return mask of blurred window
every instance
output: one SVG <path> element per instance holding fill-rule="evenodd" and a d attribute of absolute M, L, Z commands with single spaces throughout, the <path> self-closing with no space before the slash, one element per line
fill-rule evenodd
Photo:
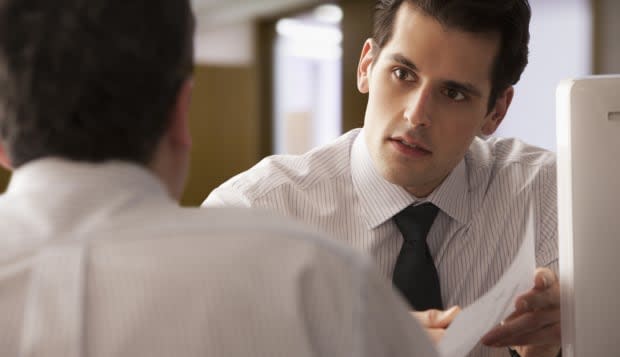
<path fill-rule="evenodd" d="M 274 153 L 282 153 L 297 154 L 305 152 L 314 147 L 330 142 L 341 134 L 341 92 L 342 32 L 340 26 L 343 12 L 337 5 L 324 4 L 311 11 L 279 20 L 276 25 L 277 36 L 275 43 L 274 66 Z"/>

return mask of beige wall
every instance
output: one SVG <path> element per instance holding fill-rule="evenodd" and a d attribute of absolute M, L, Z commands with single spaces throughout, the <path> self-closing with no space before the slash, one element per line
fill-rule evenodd
<path fill-rule="evenodd" d="M 0 166 L 0 192 L 4 192 L 6 186 L 8 182 L 10 176 L 8 172 L 2 168 Z"/>
<path fill-rule="evenodd" d="M 193 142 L 192 158 L 189 178 L 182 200 L 182 205 L 199 205 L 213 188 L 232 176 L 250 167 L 258 161 L 258 124 L 256 74 L 254 67 L 226 67 L 198 66 L 195 73 L 195 84 L 190 113 L 190 120 Z"/>
<path fill-rule="evenodd" d="M 342 101 L 342 127 L 345 132 L 351 129 L 362 126 L 367 100 L 367 96 L 362 94 L 357 91 L 357 78 L 356 80 L 357 67 L 364 41 L 372 35 L 372 12 L 374 0 L 344 0 L 339 3 L 343 10 L 344 15 L 342 23 L 343 39 L 343 57 L 342 70 L 343 76 Z"/>

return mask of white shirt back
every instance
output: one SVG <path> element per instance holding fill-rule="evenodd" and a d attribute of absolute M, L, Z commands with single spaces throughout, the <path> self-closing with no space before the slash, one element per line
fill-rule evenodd
<path fill-rule="evenodd" d="M 0 197 L 0 322 L 0 349 L 4 355 L 21 356 L 382 356 L 406 355 L 431 356 L 435 353 L 421 329 L 410 317 L 405 306 L 367 260 L 334 243 L 326 241 L 304 226 L 263 213 L 241 209 L 190 209 L 177 207 L 156 178 L 140 167 L 119 162 L 96 165 L 79 164 L 46 158 L 26 165 L 15 172 L 7 192 Z"/>

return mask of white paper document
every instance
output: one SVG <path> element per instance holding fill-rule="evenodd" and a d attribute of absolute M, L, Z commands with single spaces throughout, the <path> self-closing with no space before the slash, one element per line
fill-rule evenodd
<path fill-rule="evenodd" d="M 499 323 L 514 311 L 514 304 L 517 297 L 532 288 L 535 268 L 535 234 L 533 214 L 533 209 L 530 213 L 525 229 L 525 233 L 519 251 L 509 267 L 494 287 L 474 303 L 463 310 L 455 319 L 447 330 L 438 347 L 440 357 L 461 357 L 467 355 L 473 348 L 484 334 Z"/>

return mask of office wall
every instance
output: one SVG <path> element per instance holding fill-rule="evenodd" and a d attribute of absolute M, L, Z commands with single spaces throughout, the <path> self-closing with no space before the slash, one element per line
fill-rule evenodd
<path fill-rule="evenodd" d="M 364 117 L 367 100 L 367 96 L 358 92 L 357 87 L 357 80 L 356 76 L 359 59 L 364 41 L 372 35 L 372 13 L 374 2 L 373 0 L 343 0 L 338 4 L 342 7 L 344 16 L 342 22 L 343 41 L 342 46 L 343 50 L 342 65 L 342 128 L 345 132 L 351 129 L 363 126 Z"/>
<path fill-rule="evenodd" d="M 555 91 L 559 82 L 564 79 L 584 76 L 592 74 L 592 12 L 589 0 L 534 0 L 530 2 L 532 9 L 532 19 L 530 25 L 530 48 L 529 62 L 520 80 L 515 87 L 515 95 L 506 117 L 498 129 L 496 136 L 516 137 L 532 144 L 551 150 L 556 149 L 555 106 Z"/>
<path fill-rule="evenodd" d="M 258 149 L 258 123 L 256 77 L 256 69 L 252 66 L 198 66 L 195 73 L 195 84 L 190 113 L 190 122 L 192 133 L 193 144 L 190 174 L 182 200 L 183 205 L 199 205 L 209 192 L 227 179 L 250 167 L 259 160 Z"/>
<path fill-rule="evenodd" d="M 2 168 L 0 168 L 0 193 L 3 192 L 4 192 L 5 188 L 8 183 L 10 176 L 8 172 Z"/>

